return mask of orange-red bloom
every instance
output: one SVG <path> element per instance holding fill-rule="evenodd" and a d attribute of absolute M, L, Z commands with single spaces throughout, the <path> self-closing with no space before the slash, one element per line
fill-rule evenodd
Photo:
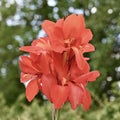
<path fill-rule="evenodd" d="M 97 71 L 91 71 L 93 72 L 85 71 L 87 72 L 82 71 L 78 68 L 76 63 L 75 62 L 74 57 L 73 60 L 71 62 L 65 61 L 64 60 L 64 54 L 54 53 L 53 54 L 53 66 L 55 70 L 54 69 L 54 74 L 43 75 L 41 79 L 42 79 L 42 90 L 43 92 L 51 102 L 53 102 L 54 105 L 56 109 L 57 109 L 61 108 L 63 104 L 67 101 L 70 101 L 71 105 L 72 108 L 74 109 L 81 104 L 83 105 L 84 109 L 88 109 L 91 103 L 91 98 L 89 93 L 87 89 L 85 88 L 88 82 L 95 81 L 98 76 L 99 76 L 99 72 Z"/>
<path fill-rule="evenodd" d="M 68 101 L 71 105 L 72 109 L 74 109 L 78 106 L 82 104 L 86 111 L 89 107 L 91 103 L 91 99 L 90 94 L 86 88 L 87 83 L 95 81 L 98 76 L 99 76 L 99 72 L 97 71 L 90 71 L 90 67 L 87 61 L 87 60 L 89 60 L 82 55 L 86 52 L 90 52 L 95 50 L 93 45 L 88 42 L 92 39 L 92 34 L 90 30 L 91 29 L 86 29 L 84 19 L 82 15 L 78 15 L 72 14 L 65 19 L 61 19 L 56 22 L 56 23 L 46 20 L 42 25 L 43 28 L 47 34 L 47 37 L 41 38 L 33 41 L 31 45 L 32 46 L 24 46 L 19 49 L 27 52 L 31 52 L 29 56 L 22 56 L 20 60 L 21 76 L 21 82 L 25 83 L 28 82 L 26 89 L 26 96 L 29 102 L 30 101 L 39 93 L 40 90 L 52 103 L 53 103 L 55 108 L 57 109 L 61 108 L 64 103 Z"/>
<path fill-rule="evenodd" d="M 23 72 L 21 72 L 21 76 L 20 80 L 23 84 L 24 83 L 28 82 L 28 84 L 26 88 L 26 96 L 29 102 L 30 101 L 38 94 L 38 93 L 41 88 L 41 78 L 42 74 L 48 74 L 50 72 L 49 69 L 49 62 L 48 58 L 49 60 L 48 56 L 47 59 L 45 54 L 37 55 L 36 55 L 32 53 L 31 52 L 30 56 L 23 56 L 21 57 L 19 62 L 21 71 Z"/>
<path fill-rule="evenodd" d="M 58 20 L 56 23 L 47 20 L 43 22 L 42 27 L 44 29 L 48 36 L 50 41 L 51 47 L 55 52 L 57 52 L 61 53 L 65 51 L 69 52 L 72 51 L 74 52 L 78 66 L 80 69 L 84 69 L 87 65 L 88 68 L 88 65 L 86 61 L 84 60 L 83 53 L 88 52 L 94 51 L 94 46 L 92 44 L 88 43 L 92 38 L 92 34 L 90 29 L 86 29 L 84 19 L 82 15 L 77 15 L 73 14 L 69 16 L 65 19 L 66 20 L 62 19 Z"/>

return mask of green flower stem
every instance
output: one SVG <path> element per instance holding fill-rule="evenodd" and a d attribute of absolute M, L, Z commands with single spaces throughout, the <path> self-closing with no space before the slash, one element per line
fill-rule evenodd
<path fill-rule="evenodd" d="M 55 109 L 53 105 L 52 114 L 52 120 L 60 120 L 60 110 L 59 109 Z"/>
<path fill-rule="evenodd" d="M 61 109 L 57 110 L 57 120 L 60 120 L 60 110 Z"/>

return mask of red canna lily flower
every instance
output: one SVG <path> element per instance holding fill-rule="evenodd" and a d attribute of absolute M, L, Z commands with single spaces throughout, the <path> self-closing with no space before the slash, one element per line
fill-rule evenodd
<path fill-rule="evenodd" d="M 39 55 L 38 56 L 32 53 L 31 53 L 29 57 L 27 56 L 21 56 L 21 58 L 19 62 L 21 71 L 23 72 L 21 72 L 21 76 L 20 80 L 23 84 L 24 83 L 28 82 L 28 84 L 26 88 L 26 96 L 28 100 L 28 101 L 32 101 L 32 100 L 38 93 L 41 88 L 41 78 L 42 74 L 48 74 L 50 72 L 49 69 L 49 65 L 48 61 L 49 62 L 48 58 L 45 57 L 47 56 L 43 54 Z"/>
<path fill-rule="evenodd" d="M 90 52 L 95 50 L 94 46 L 88 42 L 92 39 L 92 34 L 90 30 L 91 29 L 86 29 L 84 19 L 82 15 L 77 15 L 73 14 L 69 16 L 65 19 L 66 20 L 62 19 L 58 20 L 56 23 L 46 20 L 42 25 L 43 28 L 46 32 L 48 36 L 43 38 L 37 39 L 32 42 L 31 46 L 24 46 L 19 49 L 30 53 L 30 56 L 22 56 L 19 63 L 20 64 L 21 74 L 21 79 L 20 79 L 22 83 L 28 83 L 26 89 L 26 96 L 28 100 L 29 101 L 34 100 L 33 99 L 38 93 L 40 91 L 54 104 L 55 109 L 60 109 L 65 102 L 70 102 L 72 109 L 74 109 L 78 106 L 82 104 L 86 111 L 89 107 L 91 103 L 91 98 L 90 94 L 86 88 L 88 82 L 92 82 L 96 80 L 96 78 L 100 75 L 98 71 L 94 71 L 90 72 L 90 67 L 87 61 L 90 58 L 86 58 L 82 55 L 86 52 Z"/>
<path fill-rule="evenodd" d="M 62 19 L 59 20 L 55 23 L 51 21 L 45 20 L 47 21 L 43 22 L 42 27 L 44 29 L 48 36 L 50 41 L 51 47 L 55 52 L 57 52 L 61 53 L 65 51 L 69 52 L 73 51 L 75 55 L 77 64 L 80 69 L 84 69 L 84 67 L 88 67 L 88 63 L 84 60 L 83 53 L 88 52 L 94 51 L 95 50 L 93 45 L 89 43 L 88 43 L 92 38 L 92 34 L 90 29 L 86 29 L 84 19 L 82 15 L 77 15 L 73 14 L 69 16 L 64 19 L 66 20 Z"/>
<path fill-rule="evenodd" d="M 57 109 L 61 108 L 63 104 L 67 101 L 70 101 L 71 105 L 72 108 L 74 109 L 78 106 L 82 104 L 85 110 L 87 110 L 89 107 L 91 102 L 91 98 L 89 93 L 87 89 L 85 87 L 87 84 L 87 82 L 95 81 L 98 76 L 99 76 L 99 72 L 97 71 L 91 71 L 93 72 L 86 71 L 82 71 L 77 67 L 78 66 L 73 64 L 75 63 L 73 59 L 73 62 L 68 63 L 66 59 L 66 61 L 64 61 L 64 54 L 56 53 L 54 51 L 53 56 L 53 65 L 55 70 L 55 74 L 53 74 L 43 75 L 41 79 L 42 79 L 42 91 L 47 97 L 54 105 L 55 108 Z"/>

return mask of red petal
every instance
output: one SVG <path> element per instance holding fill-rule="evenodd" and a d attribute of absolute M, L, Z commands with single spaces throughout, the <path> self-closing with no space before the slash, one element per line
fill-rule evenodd
<path fill-rule="evenodd" d="M 40 58 L 40 55 L 36 55 L 36 54 L 30 52 L 29 55 L 30 53 L 30 58 L 32 62 L 33 60 L 33 63 L 38 63 Z"/>
<path fill-rule="evenodd" d="M 75 47 L 72 47 L 73 51 L 74 51 L 77 64 L 80 70 L 87 71 L 89 71 L 90 68 L 88 63 L 87 62 L 84 58 L 81 52 L 80 50 L 79 52 L 79 49 Z"/>
<path fill-rule="evenodd" d="M 50 42 L 48 37 L 43 37 L 45 38 L 42 38 L 35 40 L 32 42 L 32 46 L 35 46 L 40 48 L 38 49 L 45 50 L 50 50 Z"/>
<path fill-rule="evenodd" d="M 72 109 L 76 109 L 76 107 L 80 105 L 82 101 L 83 95 L 83 90 L 79 87 L 70 82 L 69 83 L 69 90 L 70 88 L 69 96 L 69 100 L 71 104 Z"/>
<path fill-rule="evenodd" d="M 83 88 L 84 92 L 84 94 L 82 102 L 83 106 L 85 110 L 88 110 L 91 104 L 92 100 L 91 101 L 91 96 L 87 89 L 85 88 Z"/>
<path fill-rule="evenodd" d="M 100 76 L 100 75 L 99 71 L 91 71 L 93 72 L 89 72 L 87 73 L 82 75 L 73 81 L 80 83 L 82 82 L 91 81 L 92 82 L 96 80 L 96 78 Z"/>
<path fill-rule="evenodd" d="M 60 19 L 56 22 L 55 26 L 61 28 L 63 27 L 64 19 Z"/>
<path fill-rule="evenodd" d="M 67 73 L 67 68 L 66 63 L 64 66 L 63 62 L 63 58 L 62 54 L 56 53 L 54 51 L 53 56 L 53 63 L 56 71 L 60 79 L 61 78 L 66 77 Z"/>
<path fill-rule="evenodd" d="M 56 85 L 52 87 L 51 90 L 51 98 L 54 105 L 55 109 L 60 109 L 62 106 L 66 101 L 68 97 L 69 90 L 67 86 L 62 86 Z"/>
<path fill-rule="evenodd" d="M 29 66 L 33 65 L 32 64 L 30 58 L 31 57 L 25 56 L 21 56 L 21 61 L 25 64 Z"/>
<path fill-rule="evenodd" d="M 33 67 L 31 62 L 29 58 L 26 59 L 26 56 L 22 56 L 22 58 L 19 62 L 20 68 L 22 72 L 32 74 L 36 74 L 38 70 Z"/>
<path fill-rule="evenodd" d="M 32 60 L 34 58 L 31 59 L 30 57 L 26 56 L 21 56 L 20 65 L 20 69 L 21 67 L 22 72 L 27 73 L 35 74 L 36 73 L 40 71 L 34 67 Z"/>
<path fill-rule="evenodd" d="M 40 53 L 45 52 L 45 50 L 40 48 L 41 47 L 35 46 L 23 46 L 19 49 L 26 52 L 30 52 L 35 54 L 40 55 Z"/>
<path fill-rule="evenodd" d="M 51 40 L 50 38 L 51 42 L 51 45 L 53 50 L 57 52 L 62 53 L 65 49 L 64 44 L 64 40 L 63 33 L 61 28 L 55 27 L 53 33 L 52 35 L 51 33 Z"/>
<path fill-rule="evenodd" d="M 32 74 L 26 74 L 22 72 L 21 71 L 20 81 L 23 83 L 28 81 L 31 80 L 35 79 L 37 76 Z"/>
<path fill-rule="evenodd" d="M 44 29 L 48 36 L 52 33 L 50 32 L 53 32 L 53 29 L 55 25 L 55 23 L 48 20 L 45 20 L 42 24 L 42 28 Z"/>
<path fill-rule="evenodd" d="M 81 44 L 85 44 L 89 42 L 92 38 L 93 34 L 92 36 L 92 33 L 90 29 L 84 29 L 84 31 L 82 31 L 81 36 Z"/>
<path fill-rule="evenodd" d="M 50 60 L 46 53 L 42 54 L 41 55 L 39 61 L 39 65 L 43 74 L 48 74 L 50 72 L 49 68 L 49 64 Z"/>
<path fill-rule="evenodd" d="M 89 44 L 86 44 L 82 46 L 83 50 L 83 54 L 85 52 L 90 52 L 95 51 L 95 48 L 92 44 L 88 43 Z"/>
<path fill-rule="evenodd" d="M 43 37 L 45 38 L 42 38 L 35 40 L 32 42 L 32 46 L 23 46 L 19 49 L 27 52 L 35 53 L 34 54 L 40 55 L 40 53 L 43 53 L 48 51 L 51 50 L 51 49 L 48 37 Z"/>
<path fill-rule="evenodd" d="M 71 63 L 70 71 L 71 77 L 70 75 L 71 79 L 72 80 L 73 80 L 82 74 L 82 72 L 78 67 L 75 61 L 73 60 Z"/>
<path fill-rule="evenodd" d="M 42 79 L 42 91 L 49 100 L 51 101 L 50 91 L 52 88 L 52 86 L 57 84 L 57 80 L 51 75 L 43 75 L 41 79 Z"/>
<path fill-rule="evenodd" d="M 37 95 L 39 91 L 39 88 L 37 80 L 38 79 L 34 80 L 33 80 L 28 83 L 26 90 L 26 96 L 28 101 L 31 102 L 36 95 Z"/>
<path fill-rule="evenodd" d="M 65 50 L 64 45 L 64 38 L 62 28 L 61 29 L 62 26 L 60 28 L 60 24 L 61 26 L 63 21 L 64 20 L 59 20 L 56 24 L 50 21 L 46 21 L 42 24 L 43 28 L 46 32 L 48 36 L 50 39 L 52 49 L 57 52 L 61 52 L 59 53 L 63 52 L 64 48 Z"/>
<path fill-rule="evenodd" d="M 78 15 L 73 14 L 69 16 L 65 19 L 63 26 L 63 29 L 65 37 L 65 38 L 74 37 L 74 38 L 77 37 L 79 37 L 77 36 L 81 34 L 80 33 L 85 26 L 84 19 L 82 15 L 76 16 Z"/>

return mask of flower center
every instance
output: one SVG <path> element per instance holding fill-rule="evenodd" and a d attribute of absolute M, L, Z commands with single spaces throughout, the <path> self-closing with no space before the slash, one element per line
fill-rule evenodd
<path fill-rule="evenodd" d="M 67 40 L 66 38 L 64 42 L 65 46 L 66 47 L 72 47 L 70 46 L 74 43 L 75 39 L 73 38 L 68 38 Z"/>

